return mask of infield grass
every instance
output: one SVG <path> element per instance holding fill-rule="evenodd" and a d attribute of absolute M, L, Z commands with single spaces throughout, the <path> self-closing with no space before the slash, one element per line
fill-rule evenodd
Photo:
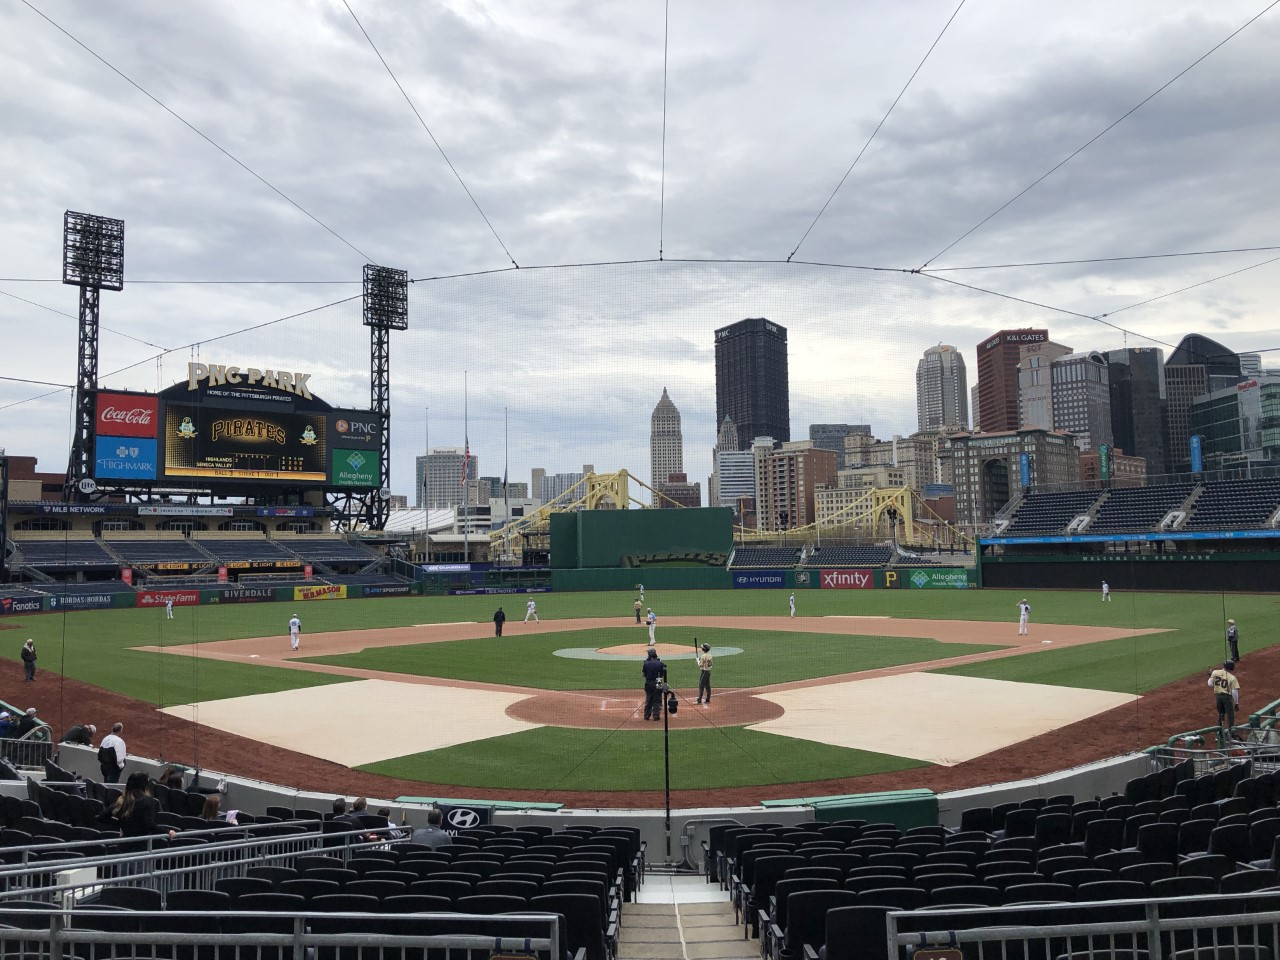
<path fill-rule="evenodd" d="M 599 790 L 628 791 L 663 789 L 664 764 L 662 728 L 655 723 L 653 730 L 620 732 L 547 727 L 366 765 L 357 769 L 386 776 L 469 787 L 512 788 L 533 791 Z M 671 788 L 677 790 L 813 781 L 906 770 L 930 765 L 922 761 L 821 744 L 738 728 L 684 730 L 671 734 Z"/>

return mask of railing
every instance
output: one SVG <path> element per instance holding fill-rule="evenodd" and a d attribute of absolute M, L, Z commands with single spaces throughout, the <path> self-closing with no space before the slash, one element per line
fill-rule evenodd
<path fill-rule="evenodd" d="M 22 739 L 0 739 L 0 756 L 9 759 L 16 767 L 42 769 L 45 761 L 52 759 L 56 745 L 49 739 L 40 739 L 24 738 Z M 46 738 L 52 732 L 45 726 Z"/>
<path fill-rule="evenodd" d="M 1257 730 L 1245 725 L 1237 725 L 1231 729 L 1231 740 L 1226 739 L 1221 727 L 1207 727 L 1173 736 L 1164 746 L 1152 748 L 1149 753 L 1157 770 L 1192 760 L 1196 777 L 1249 761 L 1255 773 L 1266 773 L 1280 768 L 1280 744 L 1274 742 L 1270 731 Z"/>
<path fill-rule="evenodd" d="M 223 915 L 202 912 L 128 911 L 124 914 L 83 909 L 73 910 L 4 910 L 0 917 L 11 926 L 0 932 L 0 947 L 4 956 L 48 960 L 69 956 L 82 960 L 109 960 L 122 957 L 217 956 L 244 958 L 376 957 L 389 960 L 442 956 L 446 960 L 506 954 L 561 960 L 561 948 L 566 941 L 566 929 L 559 915 L 531 912 L 484 916 L 452 914 L 270 913 L 238 911 Z"/>
<path fill-rule="evenodd" d="M 1272 957 L 1280 940 L 1280 894 L 1265 893 L 1159 900 L 1127 900 L 1088 904 L 1037 904 L 975 909 L 935 909 L 925 912 L 888 914 L 887 923 L 889 957 L 909 956 L 911 948 L 953 948 L 967 956 L 1036 958 L 1050 958 L 1075 955 L 1103 958 L 1122 956 L 1160 960 L 1170 957 Z"/>

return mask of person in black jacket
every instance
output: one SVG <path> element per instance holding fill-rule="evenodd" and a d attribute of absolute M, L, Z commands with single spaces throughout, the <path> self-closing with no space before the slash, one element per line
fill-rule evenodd
<path fill-rule="evenodd" d="M 642 666 L 645 696 L 644 719 L 656 721 L 661 720 L 662 710 L 662 702 L 661 689 L 666 677 L 666 666 L 659 657 L 655 649 L 650 648 L 647 653 L 647 657 Z"/>
<path fill-rule="evenodd" d="M 28 639 L 25 643 L 21 651 L 21 657 L 24 669 L 24 682 L 33 682 L 36 674 L 36 665 L 37 656 L 34 647 L 34 643 L 33 639 Z"/>
<path fill-rule="evenodd" d="M 176 831 L 166 830 L 157 824 L 156 816 L 160 811 L 160 804 L 151 794 L 150 782 L 146 773 L 136 772 L 127 778 L 125 790 L 117 802 L 113 811 L 120 826 L 122 836 L 128 837 L 167 834 L 171 839 L 176 835 Z"/>
<path fill-rule="evenodd" d="M 86 746 L 92 746 L 92 741 L 96 733 L 96 726 L 92 724 L 77 724 L 68 729 L 62 739 L 62 743 Z"/>
<path fill-rule="evenodd" d="M 503 627 L 505 622 L 506 616 L 501 605 L 494 614 L 493 619 L 495 627 L 495 636 L 500 638 L 503 634 Z"/>

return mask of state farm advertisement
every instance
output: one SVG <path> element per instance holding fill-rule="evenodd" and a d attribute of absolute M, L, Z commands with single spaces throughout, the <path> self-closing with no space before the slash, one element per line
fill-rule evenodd
<path fill-rule="evenodd" d="M 158 401 L 156 395 L 110 392 L 99 392 L 97 399 L 97 419 L 96 434 L 106 436 L 121 437 L 156 438 L 158 429 Z"/>
<path fill-rule="evenodd" d="M 153 607 L 164 606 L 170 599 L 175 606 L 190 606 L 199 604 L 199 592 L 191 590 L 158 590 L 154 591 L 143 591 L 138 594 L 137 607 Z"/>
<path fill-rule="evenodd" d="M 820 572 L 820 588 L 825 589 L 872 589 L 874 584 L 872 571 L 868 569 L 825 569 Z"/>

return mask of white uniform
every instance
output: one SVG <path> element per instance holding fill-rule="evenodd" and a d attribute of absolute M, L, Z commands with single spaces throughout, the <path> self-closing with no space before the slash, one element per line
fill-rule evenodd
<path fill-rule="evenodd" d="M 528 600 L 526 607 L 526 615 L 523 621 L 527 623 L 531 617 L 536 622 L 540 622 L 536 608 L 536 602 L 533 600 Z"/>
<path fill-rule="evenodd" d="M 288 626 L 290 637 L 291 649 L 298 650 L 300 645 L 300 637 L 301 623 L 299 618 L 295 614 L 288 622 Z"/>
<path fill-rule="evenodd" d="M 166 619 L 173 619 L 173 599 L 171 597 L 166 599 L 165 603 L 166 613 Z"/>
<path fill-rule="evenodd" d="M 649 636 L 649 645 L 654 646 L 656 641 L 655 637 L 656 623 L 657 617 L 650 607 L 647 614 L 646 621 L 648 626 Z"/>
<path fill-rule="evenodd" d="M 640 600 L 643 604 L 644 598 L 644 586 L 642 583 L 637 585 Z"/>
<path fill-rule="evenodd" d="M 1107 581 L 1102 581 L 1102 601 L 1110 601 L 1110 588 Z"/>
<path fill-rule="evenodd" d="M 1031 608 L 1029 603 L 1024 599 L 1018 603 L 1019 618 L 1018 627 L 1018 631 L 1019 635 L 1028 635 L 1028 621 Z"/>
<path fill-rule="evenodd" d="M 794 618 L 795 612 L 795 597 L 793 592 L 789 597 L 790 617 Z"/>

